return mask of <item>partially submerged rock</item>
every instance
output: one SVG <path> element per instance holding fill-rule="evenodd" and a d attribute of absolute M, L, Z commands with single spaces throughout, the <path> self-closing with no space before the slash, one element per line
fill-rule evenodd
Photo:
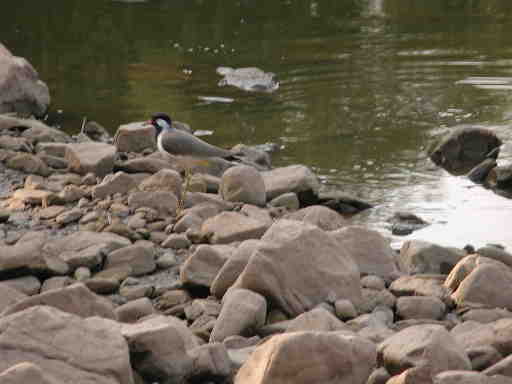
<path fill-rule="evenodd" d="M 258 68 L 251 67 L 234 69 L 229 67 L 220 67 L 216 69 L 218 74 L 225 77 L 217 84 L 222 87 L 227 85 L 236 87 L 243 90 L 248 91 L 273 92 L 279 88 L 279 83 L 275 79 L 275 74 L 270 72 L 266 73 Z"/>

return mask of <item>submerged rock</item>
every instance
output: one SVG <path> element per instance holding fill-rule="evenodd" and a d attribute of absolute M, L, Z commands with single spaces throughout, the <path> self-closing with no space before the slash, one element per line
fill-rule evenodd
<path fill-rule="evenodd" d="M 228 67 L 220 67 L 216 70 L 218 74 L 225 77 L 219 81 L 218 86 L 225 86 L 227 85 L 236 87 L 246 91 L 250 91 L 271 92 L 276 91 L 279 87 L 279 82 L 274 79 L 275 74 L 270 72 L 266 72 L 254 67 L 241 68 L 235 69 Z"/>

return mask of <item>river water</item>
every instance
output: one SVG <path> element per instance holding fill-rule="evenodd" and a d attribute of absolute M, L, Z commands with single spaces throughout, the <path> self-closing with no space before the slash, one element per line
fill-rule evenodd
<path fill-rule="evenodd" d="M 498 162 L 505 164 L 511 160 L 512 78 L 512 2 L 508 0 L 259 0 L 149 0 L 145 1 L 75 0 L 2 0 L 0 19 L 0 38 L 15 54 L 29 58 L 49 86 L 53 97 L 52 118 L 68 132 L 78 132 L 82 117 L 97 121 L 114 133 L 118 124 L 145 119 L 154 111 L 168 111 L 175 119 L 189 123 L 196 130 L 210 131 L 207 141 L 226 147 L 242 142 L 248 144 L 277 143 L 281 149 L 273 157 L 275 165 L 302 163 L 314 169 L 324 182 L 377 205 L 374 209 L 354 217 L 353 221 L 390 233 L 385 220 L 397 210 L 410 210 L 435 224 L 413 236 L 457 246 L 498 242 L 512 247 L 512 233 L 506 228 L 512 217 L 511 201 L 433 166 L 426 155 L 430 142 L 459 124 L 477 124 L 495 130 L 505 143 Z M 275 73 L 280 81 L 280 89 L 272 94 L 250 93 L 219 86 L 218 66 L 255 66 Z M 233 102 L 205 102 L 203 97 L 230 98 Z"/>

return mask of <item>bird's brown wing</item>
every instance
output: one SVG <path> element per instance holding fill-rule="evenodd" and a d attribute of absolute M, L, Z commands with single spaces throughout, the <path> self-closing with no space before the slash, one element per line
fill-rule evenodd
<path fill-rule="evenodd" d="M 233 155 L 230 151 L 209 144 L 195 136 L 186 132 L 178 130 L 173 130 L 173 131 L 166 133 L 163 139 L 162 144 L 166 151 L 174 155 L 181 155 L 197 157 L 229 157 Z"/>

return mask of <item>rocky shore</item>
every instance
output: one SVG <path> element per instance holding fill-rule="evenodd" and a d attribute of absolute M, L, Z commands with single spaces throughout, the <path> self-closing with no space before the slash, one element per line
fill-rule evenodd
<path fill-rule="evenodd" d="M 11 113 L 0 117 L 0 383 L 103 383 L 107 384 L 154 383 L 295 383 L 399 384 L 512 383 L 512 255 L 497 245 L 464 249 L 448 248 L 418 240 L 406 241 L 398 253 L 380 233 L 352 224 L 346 217 L 372 205 L 336 192 L 322 192 L 318 177 L 303 164 L 272 169 L 268 153 L 239 144 L 237 152 L 245 154 L 241 165 L 219 159 L 203 160 L 177 158 L 155 151 L 154 128 L 137 123 L 121 125 L 113 139 L 98 123 L 87 123 L 75 138 L 36 119 L 22 119 Z M 455 135 L 459 155 L 441 145 L 435 152 L 439 162 L 447 163 L 451 156 L 479 166 L 500 143 L 486 132 Z M 426 226 L 411 215 L 397 215 L 398 225 Z M 41 105 L 37 103 L 4 102 L 4 112 L 17 111 L 14 105 Z M 492 168 L 477 180 L 492 180 Z M 476 134 L 478 146 L 468 145 Z"/>

